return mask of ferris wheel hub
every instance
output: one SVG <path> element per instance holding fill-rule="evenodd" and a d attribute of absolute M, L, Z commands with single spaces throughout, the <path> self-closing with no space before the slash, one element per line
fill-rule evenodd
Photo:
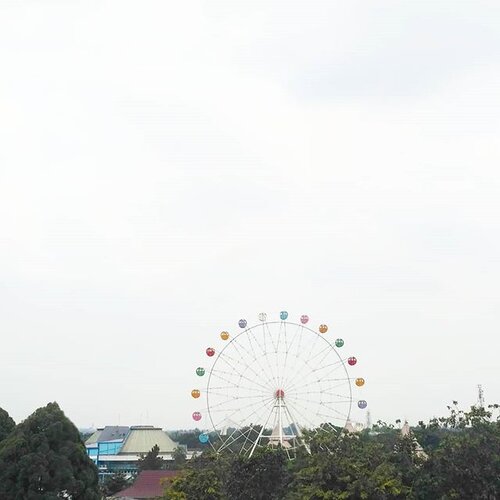
<path fill-rule="evenodd" d="M 283 389 L 277 389 L 275 393 L 275 395 L 276 399 L 284 399 L 285 394 Z"/>

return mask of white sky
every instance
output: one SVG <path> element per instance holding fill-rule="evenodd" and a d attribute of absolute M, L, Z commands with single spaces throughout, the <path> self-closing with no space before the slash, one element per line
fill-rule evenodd
<path fill-rule="evenodd" d="M 208 345 L 217 345 L 220 329 L 234 330 L 240 316 L 256 323 L 258 312 L 288 310 L 293 319 L 307 312 L 315 323 L 328 322 L 332 337 L 344 337 L 348 350 L 358 357 L 357 373 L 368 380 L 363 393 L 374 421 L 407 418 L 412 422 L 446 413 L 445 406 L 455 398 L 465 406 L 474 403 L 481 382 L 488 402 L 500 401 L 499 335 L 500 225 L 500 29 L 499 1 L 237 1 L 0 1 L 0 404 L 19 422 L 38 407 L 56 399 L 77 426 L 150 423 L 169 428 L 192 426 L 194 371 Z"/>

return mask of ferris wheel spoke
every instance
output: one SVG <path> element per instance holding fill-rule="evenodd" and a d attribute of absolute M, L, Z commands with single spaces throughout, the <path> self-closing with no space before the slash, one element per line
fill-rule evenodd
<path fill-rule="evenodd" d="M 259 441 L 262 437 L 267 425 L 270 418 L 273 412 L 273 408 L 268 414 L 267 418 L 264 424 L 261 429 L 260 428 L 259 434 L 256 439 L 252 444 L 250 451 L 250 458 L 252 455 L 259 443 Z"/>
<path fill-rule="evenodd" d="M 295 369 L 291 377 L 285 381 L 285 385 L 289 388 L 292 387 L 297 380 L 302 380 L 305 372 L 304 373 L 305 368 L 308 368 L 307 363 L 308 362 L 303 362 L 301 366 L 295 366 Z M 298 362 L 300 358 L 296 357 L 296 358 Z M 310 368 L 308 371 L 311 372 Z"/>
<path fill-rule="evenodd" d="M 267 364 L 268 370 L 267 370 L 258 362 L 259 366 L 262 371 L 261 376 L 266 373 L 268 374 L 267 378 L 267 382 L 270 388 L 276 387 L 278 382 L 273 368 L 269 360 L 269 353 L 264 349 L 258 340 L 252 328 L 250 331 L 251 337 L 249 335 L 249 340 L 253 337 L 253 342 L 257 345 L 262 355 L 260 356 L 256 356 L 256 359 L 263 358 L 265 359 Z M 266 337 L 264 329 L 263 333 L 264 343 Z M 271 340 L 272 343 L 272 337 Z"/>
<path fill-rule="evenodd" d="M 286 327 L 286 323 L 282 322 L 280 325 L 280 330 L 283 329 L 284 338 L 285 346 L 285 353 L 289 352 L 288 351 L 287 331 Z"/>
<path fill-rule="evenodd" d="M 295 331 L 291 342 L 290 343 L 289 347 L 290 351 L 291 349 L 297 338 L 297 337 L 301 338 L 299 337 L 299 333 L 302 329 L 302 326 L 300 325 L 296 325 L 297 327 Z"/>
<path fill-rule="evenodd" d="M 323 354 L 322 362 L 332 351 L 335 352 L 329 342 L 324 339 L 317 334 L 316 335 L 315 341 L 313 345 L 317 342 L 318 338 L 322 338 L 327 345 L 322 349 L 314 356 L 312 356 L 312 351 L 314 347 L 312 346 L 308 357 L 305 358 L 304 363 L 300 369 L 296 371 L 294 375 L 289 382 L 290 386 L 296 379 L 301 379 L 304 373 L 304 370 L 308 370 L 310 372 L 314 371 L 314 367 L 317 363 L 313 363 L 314 359 L 319 355 Z"/>
<path fill-rule="evenodd" d="M 292 397 L 288 399 L 296 402 L 299 401 L 306 403 L 308 403 L 311 405 L 318 405 L 323 403 L 323 401 L 319 401 L 312 399 L 308 399 L 307 397 L 297 398 Z M 341 395 L 339 396 L 346 399 L 337 399 L 334 401 L 327 401 L 328 403 L 337 404 L 347 404 L 351 403 L 351 399 L 349 397 L 348 399 L 346 395 Z"/>
<path fill-rule="evenodd" d="M 234 376 L 229 378 L 224 376 L 217 373 L 212 372 L 212 376 L 216 379 L 223 382 L 229 384 L 226 388 L 235 390 L 236 388 L 245 389 L 252 391 L 259 392 L 261 395 L 263 391 L 268 393 L 268 389 L 260 384 L 255 382 L 250 379 L 244 378 L 246 383 L 241 383 L 242 377 L 239 377 L 241 379 L 238 381 L 238 376 Z M 209 393 L 216 387 L 207 387 L 207 393 Z"/>
<path fill-rule="evenodd" d="M 213 411 L 223 407 L 225 404 L 234 405 L 236 401 L 245 399 L 250 400 L 256 399 L 258 401 L 253 401 L 249 403 L 249 407 L 254 404 L 259 403 L 268 403 L 273 401 L 274 397 L 266 397 L 262 395 L 248 396 L 237 396 L 231 395 L 226 393 L 222 394 L 215 393 L 214 396 L 219 396 L 219 400 L 216 401 L 210 405 L 210 411 Z M 242 410 L 247 407 L 241 407 Z M 211 396 L 213 393 L 209 393 Z"/>
<path fill-rule="evenodd" d="M 228 448 L 234 443 L 235 443 L 243 437 L 251 433 L 254 430 L 252 425 L 251 424 L 247 430 L 242 432 L 240 429 L 235 429 L 229 437 L 224 441 L 222 446 L 219 448 L 219 452 L 224 450 L 224 449 Z"/>
<path fill-rule="evenodd" d="M 338 383 L 332 386 L 329 386 L 330 388 L 343 385 L 345 384 L 349 384 L 350 380 L 353 380 L 349 377 L 345 377 L 343 378 L 324 378 L 318 379 L 316 378 L 305 383 L 301 385 L 297 385 L 293 386 L 294 391 L 295 390 L 300 389 L 304 387 L 306 387 L 310 385 L 316 385 L 319 383 L 337 382 Z"/>
<path fill-rule="evenodd" d="M 317 415 L 331 420 L 338 420 L 341 422 L 345 422 L 348 417 L 348 416 L 346 413 L 345 415 L 341 414 L 339 415 L 343 418 L 337 417 L 332 417 L 332 415 L 331 414 L 323 413 L 319 413 L 318 411 Z"/>
<path fill-rule="evenodd" d="M 263 397 L 257 401 L 252 401 L 247 404 L 243 406 L 239 406 L 237 410 L 241 413 L 244 413 L 244 411 L 253 407 L 255 412 L 258 412 L 260 407 L 265 407 L 273 403 L 274 398 L 268 397 Z M 210 412 L 214 411 L 220 412 L 224 411 L 228 411 L 227 406 L 223 405 L 234 405 L 237 399 L 233 398 L 229 398 L 215 404 L 210 407 Z M 253 414 L 251 412 L 250 416 Z"/>
<path fill-rule="evenodd" d="M 316 362 L 316 358 L 321 355 L 324 354 L 319 363 L 321 363 L 331 352 L 333 348 L 331 344 L 325 339 L 322 339 L 326 342 L 326 346 L 320 350 L 319 350 L 313 357 L 312 352 L 308 360 L 310 363 L 315 364 Z"/>
<path fill-rule="evenodd" d="M 287 384 L 286 384 L 289 389 L 293 387 L 298 382 L 303 380 L 305 376 L 309 373 L 309 374 L 312 373 L 313 368 L 309 365 L 308 361 L 304 361 L 301 367 L 298 368 L 292 376 L 287 382 Z"/>
<path fill-rule="evenodd" d="M 240 349 L 237 344 L 238 343 L 234 343 L 234 345 L 232 346 L 236 351 L 238 355 L 242 358 L 243 358 L 247 355 L 248 351 L 246 351 L 242 353 Z M 253 355 L 254 353 L 253 361 L 258 363 L 257 360 L 258 359 L 254 352 Z M 253 367 L 251 367 L 251 369 L 254 373 L 255 375 L 259 377 L 259 374 L 255 371 Z M 250 366 L 248 363 L 247 365 L 248 369 Z M 248 336 L 248 332 L 251 330 L 248 330 L 247 334 Z"/>
<path fill-rule="evenodd" d="M 325 421 L 320 424 L 316 423 L 318 422 L 313 422 L 307 419 L 303 421 L 308 423 L 309 427 L 304 427 L 303 430 L 305 430 L 310 434 L 318 435 L 319 434 L 324 433 L 327 431 L 324 429 Z M 303 419 L 306 417 L 300 417 Z M 293 410 L 296 411 L 298 410 Z"/>
<path fill-rule="evenodd" d="M 254 441 L 249 439 L 251 434 L 252 433 L 248 433 L 245 438 L 245 439 L 242 444 L 240 450 L 244 452 L 243 453 L 247 454 L 247 451 L 250 451 L 254 443 Z M 255 443 L 258 444 L 259 439 L 260 440 L 262 428 L 258 431 L 257 436 L 255 439 Z M 249 447 L 247 450 L 246 446 L 248 442 Z M 252 425 L 252 430 L 256 430 L 253 427 Z"/>
<path fill-rule="evenodd" d="M 321 425 L 327 425 L 333 430 L 337 431 L 334 425 L 331 424 L 330 420 L 339 420 L 342 424 L 341 428 L 345 426 L 346 417 L 343 417 L 343 419 L 338 419 L 340 418 L 329 414 L 320 413 L 319 409 L 317 410 L 314 416 L 326 418 L 327 420 L 320 423 L 315 422 L 310 430 L 321 429 Z M 300 402 L 296 402 L 298 403 L 292 404 L 293 409 L 297 407 L 301 408 L 307 412 L 310 411 L 310 408 L 305 406 Z M 311 424 L 311 420 L 305 416 L 303 412 L 301 414 L 302 418 L 307 419 Z"/>
<path fill-rule="evenodd" d="M 332 350 L 336 353 L 339 359 L 338 363 L 339 363 L 343 366 L 345 366 L 343 360 L 333 348 L 331 344 L 327 341 L 327 345 L 325 349 L 321 351 L 317 354 L 323 354 L 323 355 L 319 361 L 314 360 L 318 356 L 315 356 L 309 360 L 308 359 L 309 363 L 313 364 L 317 366 L 323 366 L 323 363 L 328 356 Z"/>
<path fill-rule="evenodd" d="M 302 343 L 304 336 L 304 329 L 303 325 L 301 325 L 299 326 L 300 332 L 298 339 L 296 350 L 296 354 L 295 355 L 298 360 L 299 358 L 300 354 L 303 358 L 304 356 L 304 354 L 302 352 Z"/>
<path fill-rule="evenodd" d="M 218 409 L 219 408 L 226 404 L 234 404 L 235 402 L 238 398 L 232 397 L 227 395 L 223 395 L 226 399 L 222 400 L 210 405 L 210 410 L 211 412 Z M 267 402 L 272 401 L 273 398 L 265 398 L 261 396 L 261 400 L 256 402 Z M 248 406 L 240 407 L 240 410 L 243 410 L 255 404 L 255 402 L 252 402 L 247 405 Z"/>
<path fill-rule="evenodd" d="M 328 376 L 332 374 L 341 368 L 346 369 L 342 359 L 340 360 L 329 364 L 322 367 L 310 367 L 310 373 L 314 373 L 315 377 L 322 376 L 318 372 L 326 368 L 336 367 L 328 372 Z M 302 368 L 300 373 L 298 373 L 291 379 L 289 383 L 289 387 L 295 387 L 294 383 L 299 379 L 300 381 L 299 374 L 300 376 L 305 368 Z M 309 363 L 306 361 L 304 366 L 309 366 Z M 347 376 L 344 378 L 351 380 L 351 378 Z M 323 380 L 317 378 L 314 380 L 318 381 Z M 348 375 L 346 370 L 345 373 Z"/>
<path fill-rule="evenodd" d="M 242 364 L 241 360 L 237 360 L 226 352 L 221 352 L 218 357 L 217 361 L 221 360 L 230 368 L 236 373 L 240 374 L 240 370 L 239 372 L 236 367 L 240 367 Z M 247 369 L 257 375 L 257 374 L 251 365 L 247 362 L 243 362 L 241 369 Z"/>
<path fill-rule="evenodd" d="M 344 387 L 350 387 L 350 385 L 348 381 L 342 381 L 344 382 L 339 382 L 335 384 L 328 384 L 325 390 L 328 391 L 330 391 L 334 389 L 338 389 Z"/>
<path fill-rule="evenodd" d="M 341 416 L 344 420 L 348 418 L 349 416 L 347 413 L 341 412 L 336 408 L 330 407 L 326 401 L 323 405 L 324 406 L 330 410 Z"/>
<path fill-rule="evenodd" d="M 281 344 L 281 324 L 280 327 L 278 331 L 277 347 L 279 351 L 279 347 Z M 269 326 L 268 329 L 269 331 Z"/>
<path fill-rule="evenodd" d="M 292 392 L 310 385 L 316 385 L 330 379 L 318 379 L 316 373 L 321 369 L 319 368 L 310 366 L 308 361 L 305 361 L 305 363 L 301 369 L 297 371 L 290 381 L 286 384 L 287 390 Z M 308 367 L 311 374 L 314 374 L 314 379 L 310 379 L 304 383 L 297 385 L 299 383 L 303 380 L 303 376 L 305 367 Z M 345 369 L 345 367 L 341 359 L 335 363 L 331 363 L 331 365 L 338 365 L 339 369 L 341 367 Z M 345 377 L 346 380 L 349 380 L 349 377 Z M 332 372 L 336 371 L 335 368 Z"/>
<path fill-rule="evenodd" d="M 273 374 L 274 386 L 277 387 L 279 386 L 279 381 L 280 377 L 279 372 L 279 353 L 280 355 L 279 346 L 279 340 L 275 343 L 273 334 L 270 330 L 269 324 L 265 323 L 261 326 L 263 326 L 263 334 L 264 338 L 268 337 L 270 340 L 273 347 L 273 351 L 265 353 L 264 356 L 268 362 L 270 369 Z M 276 364 L 276 366 L 271 366 L 271 362 L 269 358 L 273 355 L 274 352 Z"/>
<path fill-rule="evenodd" d="M 333 397 L 338 398 L 343 401 L 344 399 L 349 400 L 351 399 L 349 394 L 341 394 L 336 392 L 332 392 L 328 390 L 322 390 L 318 391 L 304 391 L 299 393 L 291 392 L 288 397 L 291 399 L 296 398 L 294 399 L 299 399 L 302 397 L 312 395 L 314 396 L 319 395 L 325 395 Z"/>
<path fill-rule="evenodd" d="M 312 408 L 314 408 L 315 416 L 318 417 L 322 417 L 323 422 L 320 425 L 317 421 L 313 426 L 317 427 L 323 424 L 328 424 L 331 429 L 337 430 L 329 421 L 330 420 L 339 421 L 341 425 L 338 426 L 344 427 L 348 414 L 342 414 L 342 419 L 334 415 L 320 412 L 322 404 L 321 406 L 317 400 L 310 400 L 303 398 L 299 399 L 294 399 L 290 402 L 291 401 L 286 402 L 294 408 L 302 408 L 301 417 L 306 418 L 303 412 L 310 413 Z M 337 413 L 337 409 L 330 409 L 335 413 Z M 350 399 L 345 401 L 350 404 L 351 400 Z M 311 422 L 310 417 L 307 421 Z M 328 421 L 324 421 L 325 417 Z"/>
<path fill-rule="evenodd" d="M 210 396 L 215 396 L 226 397 L 232 400 L 236 399 L 251 398 L 262 398 L 263 394 L 260 392 L 254 395 L 247 395 L 243 396 L 234 394 L 234 387 L 224 387 L 213 387 L 206 393 Z M 230 389 L 231 391 L 228 390 L 224 392 L 218 392 L 225 389 Z M 239 387 L 239 389 L 245 389 L 245 387 Z"/>
<path fill-rule="evenodd" d="M 247 430 L 243 431 L 235 429 L 229 438 L 225 441 L 219 452 L 226 448 L 228 448 L 239 441 L 243 440 L 243 443 L 239 447 L 239 453 L 245 453 L 248 451 L 246 447 L 247 443 L 249 444 L 249 450 L 253 441 L 249 440 L 252 433 L 257 434 L 256 440 L 257 444 L 263 428 L 257 431 L 258 425 L 250 424 Z"/>
<path fill-rule="evenodd" d="M 216 370 L 212 369 L 212 375 L 218 378 L 227 382 L 233 387 L 235 386 L 234 381 L 230 377 L 234 374 L 220 370 Z M 269 388 L 263 385 L 255 380 L 250 379 L 249 377 L 239 374 L 239 377 L 249 382 L 254 386 L 260 387 L 260 388 L 266 390 L 264 391 L 269 391 Z M 218 373 L 222 373 L 225 375 L 229 375 L 230 378 L 226 378 Z M 253 388 L 253 390 L 258 390 L 255 388 Z"/>
<path fill-rule="evenodd" d="M 261 345 L 258 341 L 253 330 L 254 329 L 250 329 L 248 333 L 248 338 L 249 344 L 255 359 L 261 371 L 261 376 L 266 373 L 268 374 L 266 382 L 268 383 L 271 388 L 273 384 L 274 375 L 271 370 L 271 368 L 269 365 L 269 370 L 265 370 L 260 362 L 260 358 L 265 357 L 267 353 L 265 346 L 265 344 L 263 349 Z M 258 347 L 261 354 L 257 354 L 254 347 L 254 342 Z M 266 342 L 264 334 L 264 343 Z"/>
<path fill-rule="evenodd" d="M 345 362 L 349 358 L 340 358 L 338 361 L 324 365 L 315 369 L 315 371 L 318 371 L 334 367 L 332 371 L 333 372 L 339 369 L 340 368 L 345 368 Z"/>
<path fill-rule="evenodd" d="M 308 361 L 311 360 L 313 351 L 319 339 L 321 338 L 320 335 L 315 332 L 315 336 L 314 341 L 311 342 L 311 346 L 310 347 L 309 352 L 306 358 Z"/>
<path fill-rule="evenodd" d="M 224 407 L 224 408 L 211 409 L 211 413 L 231 412 L 237 412 L 241 410 L 241 407 L 233 408 L 228 408 Z M 222 421 L 218 422 L 219 424 L 223 422 L 226 418 L 225 416 L 224 419 Z M 234 413 L 231 413 L 231 414 L 232 415 Z M 232 402 L 235 403 L 235 401 Z"/>
<path fill-rule="evenodd" d="M 299 398 L 295 398 L 291 397 L 293 398 L 287 398 L 290 400 L 296 402 L 296 403 L 300 401 L 302 403 L 307 403 L 310 409 L 311 409 L 316 405 L 320 404 L 317 400 L 309 399 L 306 397 Z"/>
<path fill-rule="evenodd" d="M 276 355 L 276 381 L 277 387 L 280 387 L 280 383 L 281 377 L 280 372 L 281 364 L 280 359 L 280 355 L 281 355 L 285 354 L 280 350 L 281 344 L 281 323 L 280 326 L 278 330 L 278 336 L 277 340 L 275 353 Z M 267 330 L 269 335 L 272 335 L 270 331 L 270 328 L 268 324 L 266 324 Z"/>
<path fill-rule="evenodd" d="M 267 323 L 263 323 L 262 325 L 262 329 L 264 337 L 265 339 L 267 335 L 267 337 L 271 339 L 270 340 L 272 344 L 274 352 L 277 352 L 278 344 L 275 344 L 272 333 L 270 331 L 269 326 Z M 267 331 L 266 333 L 266 329 L 267 327 Z"/>
<path fill-rule="evenodd" d="M 287 338 L 287 334 L 286 323 L 283 322 L 280 326 L 280 331 L 282 326 L 283 327 L 284 333 L 285 351 L 284 353 L 283 368 L 281 377 L 279 379 L 279 387 L 282 387 L 284 382 L 284 378 L 285 378 L 287 372 L 288 354 L 289 350 Z"/>
<path fill-rule="evenodd" d="M 238 408 L 233 410 L 231 413 L 227 413 L 222 419 L 220 414 L 218 420 L 214 424 L 214 428 L 219 432 L 218 427 L 234 427 L 237 429 L 244 427 L 246 422 L 253 419 L 251 414 L 243 418 L 243 420 L 235 418 L 241 410 L 247 408 Z M 254 411 L 254 415 L 261 414 L 260 410 L 262 410 L 269 405 L 263 405 Z"/>
<path fill-rule="evenodd" d="M 307 397 L 311 397 L 315 398 L 316 397 L 323 396 L 331 398 L 337 398 L 339 402 L 350 401 L 351 399 L 349 393 L 345 392 L 341 394 L 328 391 L 324 390 L 325 391 L 304 391 L 300 393 L 290 393 L 288 396 L 289 399 L 294 399 L 294 400 L 303 398 Z"/>
<path fill-rule="evenodd" d="M 262 405 L 261 405 L 257 408 L 245 418 L 243 422 L 239 422 L 240 426 L 240 427 L 244 427 L 246 422 L 251 419 L 259 413 L 259 411 L 265 408 L 268 404 L 269 403 Z M 216 425 L 220 425 L 224 420 L 229 419 L 232 415 L 228 416 L 230 417 L 224 417 L 226 418 L 222 420 Z M 239 429 L 236 429 L 232 432 L 230 437 L 234 435 L 238 430 Z M 250 426 L 254 425 L 250 421 Z M 237 410 L 240 411 L 241 409 Z"/>
<path fill-rule="evenodd" d="M 284 371 L 284 367 L 281 367 L 281 359 L 284 353 L 281 349 L 281 323 L 278 330 L 278 336 L 275 347 L 276 379 L 276 388 L 280 387 L 281 381 Z M 269 335 L 272 340 L 273 335 L 270 330 L 270 326 L 266 323 L 265 325 L 267 330 L 267 334 Z M 280 368 L 282 368 L 282 373 L 280 376 Z M 274 346 L 274 341 L 273 344 Z"/>
<path fill-rule="evenodd" d="M 225 352 L 221 352 L 218 359 L 220 359 L 224 360 L 229 367 L 233 368 L 234 371 L 236 371 L 236 367 L 238 367 L 242 364 L 240 362 Z M 263 373 L 259 374 L 249 363 L 243 363 L 244 367 L 241 369 L 245 368 L 250 372 L 251 372 L 255 375 L 256 379 L 254 380 L 260 380 Z M 227 360 L 229 359 L 232 363 L 231 363 Z M 240 374 L 239 370 L 237 373 Z"/>
<path fill-rule="evenodd" d="M 317 386 L 318 384 L 322 384 L 326 383 L 330 381 L 342 381 L 337 384 L 327 386 L 330 389 L 337 387 L 340 387 L 344 385 L 349 384 L 350 378 L 345 378 L 343 379 L 314 379 L 300 385 L 287 386 L 287 390 L 291 392 L 295 393 L 299 390 L 303 389 L 310 386 Z"/>
<path fill-rule="evenodd" d="M 305 399 L 299 401 L 295 401 L 290 404 L 295 405 L 299 405 L 311 413 L 311 410 L 315 411 L 315 415 L 320 416 L 326 416 L 331 419 L 344 420 L 344 421 L 348 418 L 348 414 L 340 411 L 336 408 L 333 408 L 327 405 L 330 402 L 322 402 L 318 403 L 317 401 Z M 330 411 L 330 413 L 326 415 L 327 414 L 320 413 L 321 408 L 324 408 Z M 335 415 L 339 415 L 342 419 L 339 419 L 339 417 Z M 307 403 L 307 407 L 303 405 Z M 333 415 L 332 412 L 335 414 Z"/>
<path fill-rule="evenodd" d="M 299 407 L 302 407 L 302 405 L 296 404 L 291 404 L 288 400 L 286 405 L 290 412 L 290 414 L 298 415 L 300 417 L 300 421 L 308 425 L 309 427 L 302 426 L 303 428 L 308 430 L 313 431 L 318 427 L 318 424 L 312 421 L 303 411 L 299 410 Z M 295 422 L 295 426 L 300 426 L 299 422 Z M 305 408 L 306 413 L 309 411 Z"/>
<path fill-rule="evenodd" d="M 254 378 L 251 378 L 236 369 L 237 366 L 239 366 L 236 360 L 226 354 L 226 356 L 234 362 L 230 363 L 226 358 L 221 358 L 224 362 L 233 372 L 226 372 L 231 376 L 236 375 L 245 379 L 252 383 L 252 385 L 258 386 L 267 391 L 270 389 L 260 382 L 257 381 L 261 379 L 256 375 L 258 375 L 256 371 L 252 368 L 248 370 L 253 372 L 255 376 Z M 260 368 L 260 363 L 259 366 Z M 221 371 L 223 370 L 218 370 Z"/>
<path fill-rule="evenodd" d="M 239 421 L 238 424 L 242 424 L 255 415 L 270 405 L 271 401 L 267 401 L 263 400 L 259 406 L 255 407 L 255 403 L 248 404 L 242 407 L 239 407 L 231 412 L 230 414 L 226 414 L 222 419 L 218 421 L 214 424 L 214 428 L 216 428 L 226 421 L 230 421 L 237 413 L 240 413 L 247 409 L 254 407 L 253 412 L 246 416 L 247 417 L 243 416 L 243 422 Z M 217 412 L 221 411 L 230 411 L 227 409 L 221 409 L 217 410 Z"/>
<path fill-rule="evenodd" d="M 296 350 L 295 356 L 298 360 L 298 353 L 302 342 L 302 338 L 304 333 L 304 329 L 302 325 L 297 325 L 291 341 L 285 350 L 284 357 L 284 363 L 282 375 L 279 381 L 279 386 L 282 387 L 285 383 L 285 378 L 288 372 L 286 370 L 291 351 L 292 351 L 292 347 L 297 339 L 298 339 L 297 343 L 299 346 Z M 286 323 L 285 326 L 286 329 Z"/>

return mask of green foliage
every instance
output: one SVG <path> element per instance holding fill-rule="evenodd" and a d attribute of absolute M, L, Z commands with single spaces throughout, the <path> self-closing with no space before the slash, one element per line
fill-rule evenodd
<path fill-rule="evenodd" d="M 425 499 L 429 498 L 488 499 L 495 499 L 500 498 L 500 422 L 487 422 L 477 418 L 477 412 L 473 411 L 459 415 L 452 415 L 452 420 L 448 423 L 458 427 L 446 435 L 439 446 L 422 467 L 422 472 L 416 481 L 415 486 L 416 498 Z"/>
<path fill-rule="evenodd" d="M 185 431 L 178 431 L 168 432 L 173 441 L 177 442 L 181 445 L 185 445 L 189 450 L 195 450 L 202 449 L 202 446 L 199 440 L 199 436 L 202 431 L 196 428 L 196 429 Z"/>
<path fill-rule="evenodd" d="M 182 447 L 176 447 L 173 452 L 172 454 L 173 462 L 173 467 L 171 468 L 176 469 L 176 470 L 181 468 L 185 465 L 186 461 L 186 452 L 184 448 Z"/>
<path fill-rule="evenodd" d="M 285 493 L 287 484 L 290 480 L 290 474 L 287 468 L 287 464 L 288 460 L 284 451 L 280 449 L 260 449 L 250 458 L 246 458 L 238 455 L 230 462 L 229 469 L 229 473 L 225 481 L 224 490 L 228 498 L 236 500 L 270 500 L 283 498 Z"/>
<path fill-rule="evenodd" d="M 389 424 L 378 422 L 374 429 L 357 434 L 339 434 L 338 430 L 321 428 L 314 432 L 305 432 L 311 448 L 311 454 L 304 451 L 299 453 L 294 461 L 287 462 L 282 450 L 262 449 L 250 459 L 232 453 L 218 455 L 209 451 L 189 462 L 167 490 L 164 499 L 235 500 L 251 499 L 326 500 L 367 499 L 371 500 L 408 499 L 436 500 L 440 499 L 495 500 L 500 498 L 500 418 L 492 415 L 500 409 L 496 404 L 487 409 L 473 406 L 469 412 L 460 410 L 454 402 L 448 416 L 431 420 L 427 425 L 422 422 L 407 435 L 402 435 L 400 430 Z M 425 454 L 418 451 L 416 438 L 424 448 Z"/>
<path fill-rule="evenodd" d="M 300 500 L 304 498 L 317 499 L 342 499 L 367 498 L 374 499 L 405 498 L 410 489 L 402 482 L 402 474 L 397 469 L 393 459 L 394 451 L 375 440 L 361 438 L 355 435 L 345 434 L 338 438 L 332 433 L 330 443 L 325 451 L 318 450 L 310 455 L 305 466 L 301 464 L 299 469 L 294 471 L 294 477 L 287 498 Z"/>
<path fill-rule="evenodd" d="M 96 500 L 100 498 L 98 484 L 97 471 L 93 463 L 88 457 L 76 427 L 64 414 L 56 403 L 51 403 L 37 410 L 23 422 L 19 424 L 7 438 L 0 443 L 0 499 L 5 500 L 50 500 L 60 498 L 71 498 L 75 500 Z"/>
<path fill-rule="evenodd" d="M 0 409 L 0 442 L 4 440 L 15 428 L 15 423 L 13 419 L 9 416 L 8 412 L 1 408 Z"/>
<path fill-rule="evenodd" d="M 110 496 L 125 489 L 131 484 L 131 480 L 123 473 L 118 473 L 107 476 L 104 480 L 102 486 L 102 491 L 106 496 Z"/>
<path fill-rule="evenodd" d="M 236 500 L 270 500 L 284 498 L 287 483 L 289 479 L 288 462 L 285 454 L 282 450 L 264 449 L 255 453 L 250 459 L 231 453 L 218 455 L 210 451 L 192 459 L 178 477 L 173 480 L 170 486 L 166 491 L 164 498 L 173 499 L 219 500 L 227 499 Z"/>
<path fill-rule="evenodd" d="M 138 462 L 138 471 L 149 470 L 160 470 L 165 468 L 165 462 L 162 457 L 158 456 L 160 451 L 159 447 L 156 443 L 151 450 L 146 454 L 141 456 Z"/>
<path fill-rule="evenodd" d="M 222 500 L 226 498 L 223 492 L 223 485 L 228 468 L 228 461 L 226 456 L 219 456 L 209 451 L 208 451 L 199 456 L 192 458 L 180 475 L 173 480 L 171 484 L 167 487 L 164 498 L 172 500 L 196 499 L 197 500 Z"/>
<path fill-rule="evenodd" d="M 437 418 L 432 418 L 427 425 L 423 421 L 419 421 L 418 426 L 412 430 L 415 436 L 415 437 L 422 447 L 429 452 L 436 450 L 440 445 L 441 441 L 448 432 L 446 428 L 441 427 L 441 424 Z"/>

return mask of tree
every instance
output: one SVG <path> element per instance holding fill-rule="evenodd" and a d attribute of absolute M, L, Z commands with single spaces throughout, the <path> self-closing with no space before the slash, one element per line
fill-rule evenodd
<path fill-rule="evenodd" d="M 199 440 L 199 436 L 202 431 L 196 427 L 195 429 L 189 430 L 179 431 L 181 430 L 169 432 L 171 439 L 176 442 L 180 445 L 184 445 L 190 450 L 199 450 L 204 449 Z"/>
<path fill-rule="evenodd" d="M 449 430 L 440 425 L 439 419 L 433 417 L 427 425 L 423 421 L 419 421 L 417 427 L 413 429 L 414 434 L 417 440 L 426 451 L 430 453 L 438 448 L 444 436 L 448 434 Z"/>
<path fill-rule="evenodd" d="M 163 498 L 171 500 L 185 500 L 189 499 L 204 500 L 224 500 L 226 497 L 223 492 L 223 487 L 229 466 L 228 457 L 224 456 L 219 456 L 214 453 L 208 451 L 199 456 L 192 458 L 181 473 L 167 487 Z"/>
<path fill-rule="evenodd" d="M 74 500 L 96 500 L 100 499 L 97 470 L 87 454 L 76 427 L 64 414 L 56 403 L 50 403 L 46 406 L 37 410 L 23 422 L 19 424 L 7 438 L 0 443 L 0 499 L 5 500 L 49 500 L 61 498 L 70 498 Z"/>
<path fill-rule="evenodd" d="M 335 432 L 329 433 L 324 432 L 312 438 L 311 445 L 311 455 L 304 455 L 293 469 L 293 479 L 286 498 L 299 500 L 304 498 L 315 499 L 357 499 L 364 498 L 378 500 L 408 498 L 410 488 L 403 483 L 402 476 L 393 461 L 394 450 L 392 446 L 377 441 L 376 436 L 343 434 L 338 438 Z"/>
<path fill-rule="evenodd" d="M 491 420 L 492 413 L 484 408 L 472 407 L 469 412 L 461 411 L 455 403 L 450 409 L 450 417 L 439 419 L 442 426 L 449 429 L 441 441 L 439 446 L 430 456 L 428 461 L 423 465 L 421 473 L 415 484 L 416 497 L 421 499 L 434 498 L 466 498 L 472 500 L 492 500 L 500 498 L 500 421 Z"/>
<path fill-rule="evenodd" d="M 138 461 L 138 471 L 149 470 L 160 470 L 165 468 L 165 463 L 162 457 L 158 456 L 160 451 L 159 447 L 156 443 L 149 452 L 145 455 L 141 455 L 141 457 Z"/>
<path fill-rule="evenodd" d="M 324 427 L 302 433 L 310 446 L 310 454 L 304 449 L 298 450 L 295 460 L 288 462 L 280 449 L 261 448 L 250 458 L 233 453 L 206 453 L 189 461 L 167 489 L 164 498 L 175 500 L 195 499 L 200 500 L 262 500 L 282 498 L 288 500 L 338 500 L 441 499 L 500 500 L 500 416 L 494 417 L 492 412 L 498 412 L 500 406 L 492 405 L 488 409 L 473 406 L 469 412 L 461 411 L 454 402 L 448 417 L 433 419 L 426 425 L 420 422 L 417 428 L 400 430 L 379 421 L 373 429 L 354 434 Z M 425 442 L 425 454 L 420 450 L 416 438 Z"/>
<path fill-rule="evenodd" d="M 175 448 L 172 454 L 173 462 L 173 468 L 176 469 L 181 469 L 184 465 L 186 463 L 186 459 L 187 455 L 185 450 L 184 448 L 179 446 Z"/>
<path fill-rule="evenodd" d="M 287 484 L 290 480 L 290 476 L 287 467 L 287 458 L 285 453 L 281 448 L 275 449 L 268 448 L 258 450 L 249 458 L 238 455 L 231 462 L 229 468 L 229 473 L 225 482 L 224 489 L 228 499 L 236 500 L 271 500 L 284 498 Z"/>
<path fill-rule="evenodd" d="M 8 412 L 1 408 L 0 409 L 0 442 L 4 440 L 15 428 L 15 423 L 13 419 L 9 416 Z"/>
<path fill-rule="evenodd" d="M 131 480 L 123 473 L 118 473 L 107 476 L 104 480 L 102 486 L 102 491 L 106 496 L 110 496 L 123 490 L 131 484 Z"/>

